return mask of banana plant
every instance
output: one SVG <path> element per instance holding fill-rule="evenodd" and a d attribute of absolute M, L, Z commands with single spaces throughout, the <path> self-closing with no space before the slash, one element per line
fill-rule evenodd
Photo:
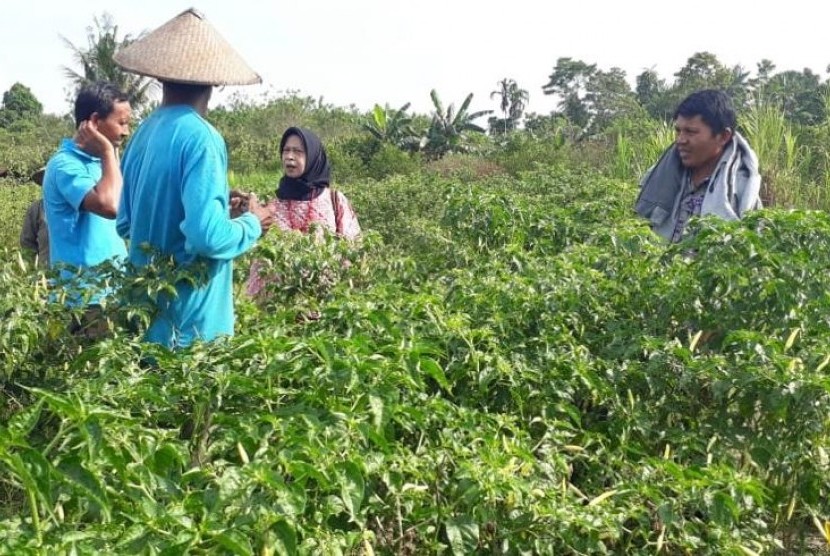
<path fill-rule="evenodd" d="M 391 144 L 403 150 L 415 150 L 419 149 L 420 138 L 412 125 L 413 119 L 407 112 L 411 103 L 407 103 L 395 111 L 377 104 L 376 103 L 367 122 L 362 122 L 362 127 L 366 130 L 379 142 Z"/>
<path fill-rule="evenodd" d="M 469 112 L 469 107 L 473 97 L 473 92 L 468 95 L 456 112 L 454 105 L 450 104 L 445 110 L 437 91 L 433 89 L 430 94 L 434 107 L 431 124 L 425 139 L 424 150 L 432 157 L 439 158 L 450 152 L 468 152 L 473 149 L 470 144 L 471 133 L 479 133 L 483 134 L 487 131 L 474 121 L 480 117 L 491 114 L 492 110 Z"/>

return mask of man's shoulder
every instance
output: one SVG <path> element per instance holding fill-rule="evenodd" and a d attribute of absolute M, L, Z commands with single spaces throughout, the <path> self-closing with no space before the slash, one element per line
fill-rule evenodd
<path fill-rule="evenodd" d="M 224 139 L 214 126 L 194 110 L 180 110 L 170 112 L 164 115 L 157 124 L 159 128 L 164 129 L 171 134 L 175 133 L 181 143 L 194 145 L 200 148 L 214 144 L 224 146 Z"/>
<path fill-rule="evenodd" d="M 71 140 L 64 140 L 59 148 L 48 161 L 45 169 L 44 180 L 49 173 L 61 172 L 66 173 L 78 169 L 84 169 L 90 165 L 100 165 L 100 160 L 89 156 L 77 149 Z"/>
<path fill-rule="evenodd" d="M 190 107 L 186 106 L 172 106 L 154 113 L 148 121 L 149 123 L 155 120 L 158 126 L 167 128 L 174 127 L 184 127 L 197 131 L 201 131 L 205 133 L 219 133 L 213 125 L 196 111 Z"/>

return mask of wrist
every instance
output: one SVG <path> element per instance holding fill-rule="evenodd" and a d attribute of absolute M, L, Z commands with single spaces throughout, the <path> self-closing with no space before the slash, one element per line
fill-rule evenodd
<path fill-rule="evenodd" d="M 104 161 L 105 160 L 115 162 L 117 163 L 117 158 L 116 151 L 114 146 L 108 143 L 107 145 L 100 154 L 100 158 Z"/>

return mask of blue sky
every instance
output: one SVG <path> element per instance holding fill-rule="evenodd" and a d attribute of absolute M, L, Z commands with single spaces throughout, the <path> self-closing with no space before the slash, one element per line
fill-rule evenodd
<path fill-rule="evenodd" d="M 460 103 L 469 92 L 475 93 L 472 110 L 497 108 L 497 100 L 489 97 L 501 78 L 513 78 L 530 93 L 529 110 L 547 114 L 556 102 L 541 91 L 558 58 L 567 56 L 608 69 L 616 65 L 626 71 L 631 82 L 638 73 L 651 66 L 667 80 L 697 51 L 713 51 L 727 65 L 740 64 L 753 72 L 760 59 L 770 58 L 780 70 L 809 68 L 823 76 L 830 57 L 824 19 L 818 16 L 816 4 L 800 0 L 774 3 L 702 0 L 690 3 L 637 0 L 554 1 L 544 0 L 406 0 L 302 0 L 286 1 L 222 0 L 59 1 L 51 0 L 3 0 L 0 22 L 0 94 L 18 81 L 30 87 L 49 113 L 67 112 L 67 81 L 60 66 L 71 65 L 71 53 L 59 37 L 63 36 L 78 46 L 86 44 L 86 28 L 105 11 L 112 15 L 122 35 L 152 30 L 190 6 L 199 9 L 217 29 L 264 78 L 263 86 L 229 88 L 215 97 L 220 102 L 235 92 L 256 98 L 292 90 L 338 105 L 369 109 L 375 102 L 398 107 L 408 101 L 416 111 L 426 113 L 430 108 L 429 90 L 435 88 L 445 103 Z"/>

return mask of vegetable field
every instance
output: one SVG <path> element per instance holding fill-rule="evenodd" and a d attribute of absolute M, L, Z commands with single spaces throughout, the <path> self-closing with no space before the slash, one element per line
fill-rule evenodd
<path fill-rule="evenodd" d="M 359 244 L 273 233 L 237 264 L 237 335 L 231 340 L 170 353 L 137 342 L 143 308 L 112 300 L 113 336 L 98 343 L 68 335 L 70 315 L 47 298 L 46 278 L 9 251 L 0 270 L 0 554 L 558 554 L 743 554 L 826 553 L 830 537 L 830 216 L 822 212 L 764 210 L 734 224 L 701 219 L 695 239 L 667 247 L 631 214 L 635 186 L 589 172 L 541 166 L 513 178 L 459 179 L 422 174 L 354 184 L 346 189 L 367 234 Z M 161 292 L 173 278 L 162 261 L 130 279 L 105 270 L 108 283 L 128 291 Z M 244 296 L 243 281 L 255 257 L 275 274 L 267 300 L 255 304 Z M 259 178 L 253 188 L 272 195 L 272 179 Z"/>

